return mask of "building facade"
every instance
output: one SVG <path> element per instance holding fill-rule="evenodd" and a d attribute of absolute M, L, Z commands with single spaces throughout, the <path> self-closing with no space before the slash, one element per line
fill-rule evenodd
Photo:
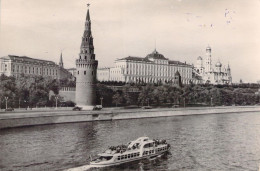
<path fill-rule="evenodd" d="M 206 49 L 206 55 L 204 60 L 200 55 L 197 59 L 197 61 L 196 65 L 194 69 L 194 74 L 195 74 L 201 77 L 202 81 L 202 83 L 217 84 L 231 84 L 232 82 L 231 67 L 230 69 L 229 63 L 227 67 L 221 65 L 223 64 L 219 61 L 215 64 L 215 67 L 212 66 L 211 49 L 212 48 L 208 46 Z"/>
<path fill-rule="evenodd" d="M 39 76 L 48 77 L 54 79 L 59 79 L 70 78 L 71 76 L 69 72 L 65 69 L 63 67 L 63 63 L 62 56 L 61 54 L 60 64 L 58 65 L 51 61 L 36 59 L 25 56 L 21 56 L 9 55 L 0 58 L 0 74 L 3 74 L 7 76 L 11 76 L 18 77 L 22 75 L 22 74 L 26 76 Z"/>
<path fill-rule="evenodd" d="M 102 68 L 98 69 L 97 77 L 99 81 L 118 81 L 129 83 L 142 83 L 140 82 L 147 83 L 173 83 L 175 78 L 176 73 L 180 74 L 183 84 L 187 84 L 193 80 L 192 74 L 193 66 L 188 64 L 177 61 L 170 60 L 166 58 L 155 49 L 152 53 L 143 58 L 141 57 L 136 57 L 130 56 L 125 58 L 119 59 L 115 61 L 115 67 L 111 68 Z"/>
<path fill-rule="evenodd" d="M 92 109 L 96 102 L 96 78 L 98 62 L 95 58 L 93 40 L 91 29 L 91 22 L 90 18 L 89 9 L 87 11 L 87 15 L 85 25 L 85 29 L 82 37 L 82 41 L 80 50 L 79 59 L 76 60 L 76 70 L 77 68 L 76 77 L 76 104 L 84 109 Z"/>

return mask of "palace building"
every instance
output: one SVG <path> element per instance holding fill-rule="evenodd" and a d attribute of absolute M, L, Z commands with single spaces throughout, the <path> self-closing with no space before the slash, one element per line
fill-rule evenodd
<path fill-rule="evenodd" d="M 38 59 L 32 58 L 25 56 L 19 56 L 11 55 L 5 56 L 0 58 L 0 74 L 3 74 L 7 76 L 11 76 L 18 77 L 22 75 L 23 74 L 27 76 L 40 76 L 47 77 L 55 79 L 58 79 L 71 78 L 71 74 L 64 67 L 63 62 L 62 55 L 61 53 L 59 65 L 56 64 L 52 61 Z"/>
<path fill-rule="evenodd" d="M 200 55 L 197 59 L 197 63 L 194 69 L 194 74 L 200 76 L 202 81 L 202 83 L 217 84 L 231 84 L 232 82 L 231 69 L 229 65 L 229 63 L 227 67 L 221 65 L 223 64 L 219 61 L 215 64 L 215 67 L 212 66 L 211 49 L 212 48 L 208 46 L 206 49 L 206 56 L 204 60 Z"/>
<path fill-rule="evenodd" d="M 100 81 L 114 81 L 130 83 L 173 83 L 176 77 L 176 75 L 181 77 L 182 84 L 189 84 L 190 81 L 194 81 L 192 74 L 193 66 L 182 62 L 170 60 L 166 58 L 156 50 L 149 54 L 145 57 L 135 57 L 131 56 L 124 58 L 115 60 L 115 67 L 109 68 L 99 68 L 97 74 L 97 79 Z"/>

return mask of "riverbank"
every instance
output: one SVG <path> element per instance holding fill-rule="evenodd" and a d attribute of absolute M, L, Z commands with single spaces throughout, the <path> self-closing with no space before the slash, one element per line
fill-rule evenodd
<path fill-rule="evenodd" d="M 0 113 L 0 129 L 7 128 L 27 126 L 40 125 L 48 124 L 69 123 L 77 122 L 98 121 L 107 121 L 125 119 L 151 118 L 154 117 L 166 117 L 182 115 L 195 115 L 212 114 L 229 113 L 252 112 L 260 112 L 260 106 L 230 106 L 228 107 L 206 107 L 202 108 L 197 107 L 189 108 L 166 108 L 144 109 L 121 109 L 117 110 L 113 109 L 106 109 L 99 111 L 72 111 L 71 109 L 63 110 L 34 111 L 26 112 L 21 111 L 13 113 Z"/>

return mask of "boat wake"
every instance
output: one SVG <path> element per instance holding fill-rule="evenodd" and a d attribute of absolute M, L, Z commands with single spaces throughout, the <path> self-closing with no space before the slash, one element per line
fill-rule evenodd
<path fill-rule="evenodd" d="M 85 166 L 75 167 L 77 168 L 72 168 L 64 170 L 65 171 L 85 171 L 90 169 L 93 167 L 90 165 L 83 165 Z"/>

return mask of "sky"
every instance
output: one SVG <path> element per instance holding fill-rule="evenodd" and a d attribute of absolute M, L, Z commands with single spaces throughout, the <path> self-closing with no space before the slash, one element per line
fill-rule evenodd
<path fill-rule="evenodd" d="M 115 0 L 111 1 L 105 0 L 53 0 L 49 1 L 43 0 L 0 0 L 0 57 L 10 55 L 27 56 L 40 59 L 51 60 L 58 63 L 61 51 L 63 54 L 63 59 L 65 68 L 70 68 L 75 67 L 75 59 L 79 56 L 81 40 L 83 34 L 87 8 L 87 3 L 90 3 L 90 13 L 96 58 L 99 62 L 99 67 L 113 67 L 115 59 L 130 56 L 144 57 L 155 49 L 167 58 L 191 64 L 196 64 L 196 60 L 198 56 L 205 57 L 205 50 L 208 45 L 212 48 L 212 53 L 213 67 L 218 60 L 224 65 L 230 65 L 233 78 L 233 82 L 237 82 L 241 79 L 245 82 L 255 82 L 260 80 L 260 23 L 260 0 L 140 0 Z"/>

